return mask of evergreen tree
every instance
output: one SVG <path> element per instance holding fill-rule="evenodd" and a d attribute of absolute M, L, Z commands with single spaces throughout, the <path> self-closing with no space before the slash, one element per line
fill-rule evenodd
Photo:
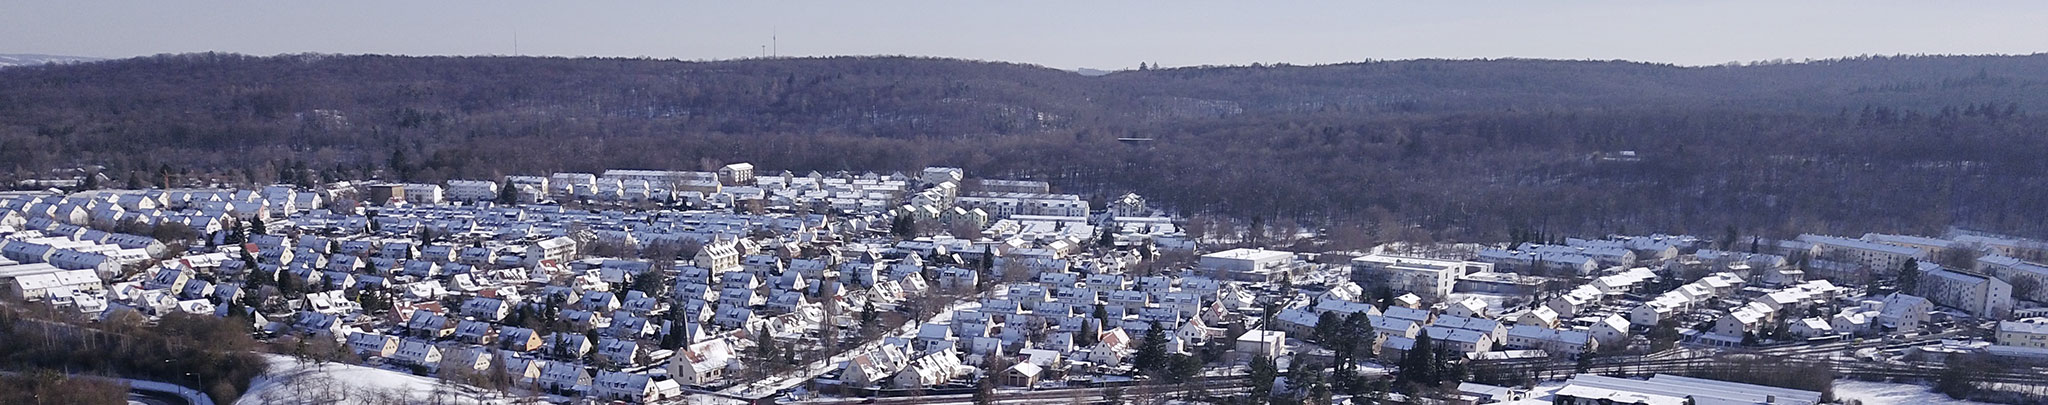
<path fill-rule="evenodd" d="M 1897 285 L 1900 291 L 1912 295 L 1918 295 L 1919 293 L 1917 288 L 1921 274 L 1920 267 L 1916 258 L 1910 258 L 1899 268 Z"/>
<path fill-rule="evenodd" d="M 1084 319 L 1082 322 L 1082 327 L 1080 331 L 1073 335 L 1073 342 L 1076 347 L 1083 348 L 1094 346 L 1097 342 L 1100 332 L 1096 322 L 1092 322 Z"/>
<path fill-rule="evenodd" d="M 250 229 L 249 234 L 254 235 L 268 235 L 268 234 L 264 220 L 258 219 L 250 221 Z"/>
<path fill-rule="evenodd" d="M 1278 370 L 1274 359 L 1261 355 L 1256 355 L 1250 362 L 1248 366 L 1249 379 L 1251 383 L 1251 396 L 1254 401 L 1262 401 L 1272 395 L 1278 375 Z"/>
<path fill-rule="evenodd" d="M 1149 327 L 1141 341 L 1134 356 L 1133 363 L 1134 369 L 1150 373 L 1163 370 L 1167 360 L 1166 346 L 1168 342 L 1163 329 L 1157 321 L 1149 322 Z"/>
<path fill-rule="evenodd" d="M 891 231 L 898 239 L 905 240 L 914 239 L 917 233 L 915 219 L 908 214 L 899 214 L 893 220 L 891 226 Z"/>
<path fill-rule="evenodd" d="M 244 273 L 250 275 L 250 279 L 255 279 L 254 275 L 257 274 L 256 266 L 258 262 L 255 256 L 251 253 L 249 249 L 242 249 L 240 252 L 240 258 L 244 263 Z"/>
<path fill-rule="evenodd" d="M 1416 337 L 1410 349 L 1405 352 L 1399 364 L 1399 369 L 1396 375 L 1397 380 L 1404 382 L 1411 382 L 1432 385 L 1437 381 L 1433 342 L 1426 330 Z"/>
<path fill-rule="evenodd" d="M 1332 343 L 1339 339 L 1340 333 L 1343 327 L 1343 320 L 1333 311 L 1331 312 L 1325 312 L 1320 315 L 1318 321 L 1313 330 L 1317 340 L 1327 345 Z"/>
<path fill-rule="evenodd" d="M 1102 231 L 1099 236 L 1097 242 L 1098 246 L 1105 249 L 1110 249 L 1115 247 L 1115 243 L 1114 222 L 1105 222 L 1102 226 Z"/>
<path fill-rule="evenodd" d="M 517 203 L 518 199 L 518 193 L 517 188 L 508 181 L 501 183 L 498 195 L 496 199 L 496 203 L 503 205 L 513 205 Z"/>
<path fill-rule="evenodd" d="M 989 245 L 984 245 L 984 250 L 979 261 L 980 271 L 987 272 L 993 270 L 994 265 L 993 262 L 995 254 L 993 250 L 993 244 Z"/>

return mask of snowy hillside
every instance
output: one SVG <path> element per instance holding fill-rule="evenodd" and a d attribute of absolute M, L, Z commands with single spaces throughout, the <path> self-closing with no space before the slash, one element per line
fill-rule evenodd
<path fill-rule="evenodd" d="M 0 68 L 19 66 L 28 66 L 55 63 L 62 64 L 97 61 L 102 59 L 98 58 L 66 56 L 31 54 L 0 54 Z"/>
<path fill-rule="evenodd" d="M 395 371 L 336 363 L 321 364 L 303 363 L 289 356 L 270 355 L 271 369 L 267 375 L 258 378 L 249 391 L 235 403 L 242 405 L 285 403 L 329 403 L 352 404 L 421 403 L 470 404 L 502 404 L 515 402 L 495 393 L 471 387 L 443 383 L 434 379 Z"/>

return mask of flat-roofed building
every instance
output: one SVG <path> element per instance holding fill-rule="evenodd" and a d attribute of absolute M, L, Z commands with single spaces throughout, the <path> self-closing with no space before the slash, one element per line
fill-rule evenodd
<path fill-rule="evenodd" d="M 1240 248 L 1202 255 L 1197 266 L 1204 270 L 1221 272 L 1230 279 L 1241 281 L 1268 282 L 1276 281 L 1296 268 L 1300 265 L 1293 253 L 1252 248 Z"/>
<path fill-rule="evenodd" d="M 1460 278 L 1471 273 L 1490 273 L 1494 266 L 1489 263 L 1379 255 L 1370 255 L 1352 260 L 1352 279 L 1364 285 L 1385 285 L 1397 292 L 1406 292 L 1440 300 L 1450 295 Z"/>
<path fill-rule="evenodd" d="M 1706 404 L 1727 405 L 1812 405 L 1820 403 L 1822 394 L 1817 392 L 1705 379 L 1658 374 L 1646 380 L 1641 380 L 1581 374 L 1568 381 L 1553 394 L 1552 404 L 1577 405 L 1618 404 L 1669 405 Z"/>

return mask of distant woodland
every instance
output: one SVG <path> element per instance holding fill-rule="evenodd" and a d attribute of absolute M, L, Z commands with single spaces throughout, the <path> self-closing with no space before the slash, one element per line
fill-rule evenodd
<path fill-rule="evenodd" d="M 611 168 L 702 169 L 744 160 L 773 171 L 912 170 L 929 165 L 959 166 L 983 177 L 1046 179 L 1065 191 L 1101 194 L 1136 192 L 1179 212 L 1253 223 L 1330 229 L 1332 237 L 1360 243 L 1398 239 L 1501 240 L 1520 230 L 1582 234 L 1672 232 L 1718 235 L 1730 228 L 1767 235 L 1807 232 L 1935 232 L 1952 225 L 2039 236 L 2048 229 L 2048 55 L 1864 57 L 1810 62 L 1691 67 L 1625 62 L 1522 60 L 1382 61 L 1320 66 L 1195 67 L 1126 71 L 1095 77 L 1028 65 L 925 58 L 855 57 L 697 62 L 631 59 L 185 54 L 67 65 L 0 69 L 0 180 L 48 177 L 52 170 L 98 165 L 119 185 L 146 187 L 208 172 L 258 184 L 364 178 L 423 181 Z"/>

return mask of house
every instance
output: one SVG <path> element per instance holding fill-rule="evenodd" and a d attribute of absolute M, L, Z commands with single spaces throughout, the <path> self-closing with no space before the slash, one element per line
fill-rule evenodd
<path fill-rule="evenodd" d="M 487 372 L 494 366 L 496 356 L 494 351 L 486 347 L 470 345 L 449 345 L 441 349 L 441 363 L 438 368 L 442 373 L 458 372 L 476 375 Z M 516 376 L 519 370 L 514 370 L 508 368 L 507 372 Z"/>
<path fill-rule="evenodd" d="M 734 306 L 721 306 L 717 310 L 711 321 L 713 324 L 730 329 L 736 329 L 744 327 L 746 323 L 754 318 L 752 309 L 746 307 Z"/>
<path fill-rule="evenodd" d="M 370 357 L 390 357 L 399 350 L 400 342 L 398 338 L 391 336 L 371 333 L 353 332 L 347 337 L 347 343 L 354 354 Z"/>
<path fill-rule="evenodd" d="M 158 272 L 145 282 L 144 289 L 181 291 L 186 283 L 191 280 L 192 271 L 176 268 L 161 268 Z"/>
<path fill-rule="evenodd" d="M 999 377 L 999 384 L 1012 387 L 1032 387 L 1036 385 L 1045 368 L 1031 362 L 1019 362 L 1004 370 Z"/>
<path fill-rule="evenodd" d="M 597 397 L 603 400 L 633 403 L 652 403 L 681 395 L 680 386 L 665 388 L 660 386 L 663 381 L 657 381 L 647 374 L 618 372 L 603 369 L 591 382 L 592 389 Z M 673 379 L 665 381 L 673 385 Z"/>
<path fill-rule="evenodd" d="M 399 346 L 397 351 L 389 358 L 396 363 L 430 370 L 438 370 L 444 358 L 438 347 L 427 341 L 405 339 Z"/>
<path fill-rule="evenodd" d="M 329 337 L 340 336 L 347 327 L 338 316 L 310 311 L 301 311 L 296 314 L 292 325 L 296 329 L 317 335 Z"/>
<path fill-rule="evenodd" d="M 1901 293 L 1893 293 L 1884 299 L 1878 318 L 1880 323 L 1900 331 L 1911 331 L 1918 330 L 1931 319 L 1929 314 L 1934 310 L 1933 303 L 1923 298 Z"/>
<path fill-rule="evenodd" d="M 503 349 L 522 352 L 529 352 L 540 349 L 545 343 L 545 339 L 535 330 L 520 327 L 507 326 L 500 328 L 496 343 Z M 483 324 L 486 331 L 489 324 Z M 469 324 L 465 321 L 464 325 Z"/>
<path fill-rule="evenodd" d="M 958 354 L 950 348 L 925 354 L 912 360 L 892 378 L 892 385 L 897 388 L 921 388 L 943 384 L 962 374 L 966 369 L 962 364 Z"/>
<path fill-rule="evenodd" d="M 1587 352 L 1597 350 L 1599 342 L 1592 339 L 1587 332 L 1545 328 L 1531 325 L 1517 325 L 1509 330 L 1507 346 L 1516 348 L 1537 349 L 1556 354 L 1562 354 L 1574 356 Z"/>
<path fill-rule="evenodd" d="M 548 362 L 543 360 L 511 355 L 508 354 L 500 357 L 508 374 L 512 377 L 515 383 L 536 383 Z"/>
<path fill-rule="evenodd" d="M 938 324 L 928 323 L 919 326 L 919 330 L 912 342 L 913 348 L 921 353 L 938 350 L 944 348 L 952 348 L 956 342 L 953 326 L 946 324 Z"/>
<path fill-rule="evenodd" d="M 462 342 L 472 344 L 489 344 L 495 341 L 491 323 L 466 319 L 455 322 L 455 326 L 449 334 L 440 336 L 445 337 L 452 336 Z"/>
<path fill-rule="evenodd" d="M 908 366 L 910 359 L 898 345 L 884 344 L 871 351 L 858 355 L 847 361 L 846 368 L 840 379 L 851 386 L 862 387 L 878 385 Z"/>
<path fill-rule="evenodd" d="M 1483 318 L 1466 317 L 1451 315 L 1445 315 L 1435 320 L 1432 326 L 1475 331 L 1489 336 L 1493 342 L 1500 342 L 1506 340 L 1508 328 L 1499 321 Z"/>
<path fill-rule="evenodd" d="M 1803 338 L 1810 338 L 1836 334 L 1832 326 L 1827 319 L 1816 317 L 1809 317 L 1792 321 L 1788 326 L 1787 332 L 1792 335 Z"/>
<path fill-rule="evenodd" d="M 1097 343 L 1088 349 L 1086 360 L 1094 363 L 1106 365 L 1114 365 L 1122 363 L 1126 352 L 1132 349 L 1128 346 L 1132 343 L 1129 335 L 1122 327 L 1098 333 Z"/>
<path fill-rule="evenodd" d="M 1425 327 L 1423 332 L 1432 338 L 1440 347 L 1454 352 L 1467 354 L 1474 353 L 1483 353 L 1491 351 L 1495 343 L 1494 336 L 1482 332 L 1462 329 L 1455 329 L 1438 326 Z"/>
<path fill-rule="evenodd" d="M 463 315 L 493 322 L 502 320 L 510 313 L 510 306 L 501 299 L 485 297 L 473 297 L 463 303 L 461 312 Z"/>
<path fill-rule="evenodd" d="M 1449 303 L 1445 311 L 1445 315 L 1465 317 L 1486 317 L 1488 306 L 1485 301 L 1475 298 L 1472 298 Z"/>
<path fill-rule="evenodd" d="M 1610 315 L 1594 323 L 1590 330 L 1591 336 L 1603 346 L 1618 347 L 1625 346 L 1630 334 L 1631 321 L 1619 315 Z"/>
<path fill-rule="evenodd" d="M 414 336 L 431 339 L 437 339 L 447 337 L 454 333 L 456 328 L 448 322 L 448 317 L 426 310 L 415 310 L 408 319 L 406 329 Z"/>
<path fill-rule="evenodd" d="M 640 363 L 640 354 L 638 342 L 628 339 L 608 338 L 601 338 L 596 349 L 598 356 L 611 364 L 623 366 L 636 365 Z"/>
<path fill-rule="evenodd" d="M 709 385 L 723 378 L 727 370 L 733 367 L 738 359 L 738 355 L 726 339 L 712 339 L 689 345 L 668 360 L 667 367 L 669 374 L 685 384 L 694 385 Z"/>
<path fill-rule="evenodd" d="M 1770 313 L 1754 306 L 1745 305 L 1732 311 L 1716 320 L 1715 324 L 1711 332 L 1731 338 L 1739 339 L 1750 333 L 1757 332 L 1769 318 Z"/>
<path fill-rule="evenodd" d="M 543 367 L 538 381 L 541 387 L 546 390 L 559 393 L 568 392 L 575 392 L 579 386 L 588 386 L 592 381 L 582 365 L 574 362 L 550 362 Z"/>
<path fill-rule="evenodd" d="M 593 350 L 593 343 L 585 336 L 581 334 L 560 332 L 556 332 L 545 338 L 544 353 L 562 359 L 572 359 L 581 358 Z"/>

